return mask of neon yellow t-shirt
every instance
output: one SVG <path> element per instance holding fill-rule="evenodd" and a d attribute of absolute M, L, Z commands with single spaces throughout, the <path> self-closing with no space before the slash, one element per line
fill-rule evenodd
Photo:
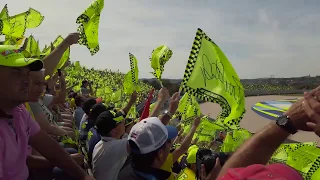
<path fill-rule="evenodd" d="M 181 172 L 177 177 L 178 180 L 196 180 L 196 176 L 195 172 L 190 169 L 186 167 L 186 168 L 181 171 Z"/>
<path fill-rule="evenodd" d="M 162 165 L 160 169 L 164 170 L 171 173 L 170 178 L 169 176 L 168 180 L 173 180 L 175 179 L 174 175 L 172 171 L 172 168 L 174 163 L 173 161 L 173 157 L 172 153 L 170 153 L 167 158 L 163 165 Z"/>

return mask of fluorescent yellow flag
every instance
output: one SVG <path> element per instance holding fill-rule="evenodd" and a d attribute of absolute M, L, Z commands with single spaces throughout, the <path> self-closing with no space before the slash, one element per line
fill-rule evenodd
<path fill-rule="evenodd" d="M 320 157 L 320 149 L 316 147 L 312 146 L 303 146 L 293 151 L 289 151 L 288 154 L 288 159 L 287 164 L 300 172 L 301 172 L 304 177 L 304 179 L 310 179 L 313 175 L 313 173 L 319 169 L 320 165 L 318 162 Z"/>
<path fill-rule="evenodd" d="M 70 54 L 70 46 L 64 53 L 59 62 L 56 68 L 55 67 L 54 73 L 58 72 L 57 71 L 57 69 L 59 69 L 68 61 L 70 57 L 69 58 Z M 53 43 L 52 42 L 54 48 L 58 47 L 62 42 L 65 39 L 63 38 L 59 35 L 55 40 Z M 51 52 L 51 48 L 53 47 L 49 46 L 47 48 L 42 51 L 41 56 L 42 58 L 50 54 Z"/>
<path fill-rule="evenodd" d="M 133 54 L 129 53 L 130 63 L 130 71 L 125 75 L 123 84 L 124 92 L 127 94 L 132 94 L 133 92 L 133 91 L 137 90 L 138 84 L 138 74 L 139 70 L 138 69 L 137 60 Z"/>
<path fill-rule="evenodd" d="M 138 117 L 136 117 L 137 115 L 136 106 L 132 106 L 127 114 L 126 118 L 130 118 L 134 119 Z"/>
<path fill-rule="evenodd" d="M 25 41 L 22 41 L 26 38 L 24 36 L 22 37 L 17 37 L 19 38 L 13 37 L 6 35 L 5 38 L 4 45 L 20 45 L 18 46 L 23 45 L 21 44 Z"/>
<path fill-rule="evenodd" d="M 181 116 L 185 114 L 187 110 L 188 105 L 190 104 L 190 100 L 191 98 L 188 93 L 185 93 L 179 101 L 178 107 L 175 114 Z"/>
<path fill-rule="evenodd" d="M 0 19 L 4 19 L 9 17 L 7 3 L 3 8 L 1 12 L 0 13 Z"/>
<path fill-rule="evenodd" d="M 27 57 L 32 57 L 37 58 L 35 57 L 40 57 L 40 48 L 38 43 L 31 34 L 28 38 L 27 43 L 27 45 L 25 51 L 27 51 L 29 54 L 29 56 L 24 55 Z"/>
<path fill-rule="evenodd" d="M 74 67 L 75 71 L 80 71 L 81 67 L 80 63 L 81 62 L 77 61 L 74 63 Z"/>
<path fill-rule="evenodd" d="M 156 104 L 157 103 L 152 103 L 151 105 L 150 103 L 149 114 L 151 114 L 152 113 Z"/>
<path fill-rule="evenodd" d="M 135 87 L 137 85 L 138 81 L 138 73 L 139 73 L 137 60 L 136 58 L 133 54 L 129 53 L 130 63 L 130 65 L 132 81 Z"/>
<path fill-rule="evenodd" d="M 79 44 L 84 45 L 90 50 L 91 55 L 93 55 L 99 51 L 98 33 L 100 18 L 100 14 L 104 6 L 104 0 L 97 0 L 93 2 L 92 2 L 90 6 L 77 18 L 76 23 L 79 24 L 78 31 L 80 34 Z"/>
<path fill-rule="evenodd" d="M 34 28 L 39 26 L 42 22 L 44 18 L 39 12 L 31 8 L 30 7 L 28 11 L 12 16 L 8 16 L 7 9 L 6 5 L 1 13 L 2 18 L 1 19 L 2 28 L 0 24 L 0 29 L 1 33 L 12 37 L 21 37 L 25 34 L 26 28 Z"/>
<path fill-rule="evenodd" d="M 44 20 L 44 16 L 42 16 L 40 12 L 32 8 L 31 7 L 28 11 L 27 19 L 26 24 L 26 28 L 35 28 L 39 26 L 42 22 Z"/>
<path fill-rule="evenodd" d="M 216 44 L 200 29 L 198 29 L 189 58 L 182 83 L 182 89 L 192 95 L 203 100 L 218 103 L 222 108 L 221 118 L 224 119 L 224 123 L 233 128 L 237 128 L 239 123 L 242 118 L 245 111 L 245 107 L 244 90 L 236 72 L 224 54 Z"/>
<path fill-rule="evenodd" d="M 161 81 L 162 74 L 164 70 L 164 66 L 167 61 L 171 58 L 173 53 L 172 50 L 165 45 L 161 45 L 152 51 L 152 54 L 150 59 L 151 63 L 151 66 L 154 70 L 155 71 L 151 73 L 155 76 L 153 77 L 157 78 L 160 82 L 162 87 L 162 79 Z"/>

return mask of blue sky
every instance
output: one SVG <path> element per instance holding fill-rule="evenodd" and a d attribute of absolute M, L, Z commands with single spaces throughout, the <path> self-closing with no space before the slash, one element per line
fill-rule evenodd
<path fill-rule="evenodd" d="M 277 77 L 287 77 L 309 75 L 320 75 L 320 60 L 318 59 L 320 48 L 320 1 L 314 0 L 271 0 L 265 1 L 259 0 L 201 0 L 197 1 L 187 0 L 163 0 L 159 1 L 151 0 L 105 0 L 105 5 L 101 16 L 99 33 L 100 51 L 92 57 L 86 47 L 77 45 L 73 46 L 71 50 L 71 60 L 80 61 L 82 65 L 103 69 L 119 70 L 126 73 L 129 69 L 129 61 L 128 52 L 132 53 L 138 58 L 140 77 L 151 77 L 150 73 L 152 70 L 150 66 L 149 57 L 153 49 L 161 44 L 165 44 L 173 50 L 173 56 L 165 67 L 164 78 L 182 78 L 196 30 L 198 27 L 205 31 L 209 37 L 215 41 L 225 53 L 236 70 L 240 78 L 255 78 L 273 75 Z M 32 33 L 40 42 L 41 47 L 51 42 L 59 35 L 65 36 L 69 33 L 76 31 L 77 27 L 75 20 L 86 8 L 90 4 L 91 0 L 2 0 L 1 5 L 8 4 L 9 14 L 13 15 L 24 11 L 31 7 L 39 11 L 45 16 L 45 20 L 37 29 L 27 29 L 27 35 Z"/>

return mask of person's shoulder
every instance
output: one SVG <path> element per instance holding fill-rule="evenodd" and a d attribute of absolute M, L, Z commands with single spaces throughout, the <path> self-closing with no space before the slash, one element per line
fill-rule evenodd
<path fill-rule="evenodd" d="M 93 156 L 95 156 L 95 154 L 100 154 L 102 153 L 97 153 L 103 150 L 102 146 L 103 148 L 103 143 L 104 142 L 100 141 L 95 145 L 93 153 Z"/>
<path fill-rule="evenodd" d="M 12 113 L 22 113 L 24 115 L 28 115 L 28 112 L 25 105 L 24 104 L 20 104 L 22 105 L 19 105 L 15 108 L 13 109 Z"/>
<path fill-rule="evenodd" d="M 127 179 L 134 180 L 144 180 L 144 178 L 141 178 L 143 177 L 137 175 L 134 171 L 131 165 L 127 165 L 127 166 L 123 168 L 120 172 L 118 176 L 118 180 L 129 180 Z"/>
<path fill-rule="evenodd" d="M 110 145 L 111 144 L 114 146 L 121 146 L 121 148 L 123 144 L 127 144 L 128 143 L 128 139 L 126 138 L 122 138 L 124 139 L 119 139 L 110 141 Z"/>
<path fill-rule="evenodd" d="M 96 128 L 95 127 L 91 127 L 89 131 L 93 133 L 94 137 L 96 135 L 99 135 Z"/>
<path fill-rule="evenodd" d="M 76 113 L 80 113 L 84 112 L 82 108 L 78 108 L 78 107 L 73 111 Z"/>
<path fill-rule="evenodd" d="M 42 103 L 43 104 L 42 100 L 40 100 L 36 102 L 28 102 L 29 106 L 32 108 L 37 107 L 41 107 Z"/>

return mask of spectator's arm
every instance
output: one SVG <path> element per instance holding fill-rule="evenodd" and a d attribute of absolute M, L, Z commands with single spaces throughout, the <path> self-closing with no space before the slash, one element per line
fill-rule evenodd
<path fill-rule="evenodd" d="M 270 159 L 275 150 L 279 147 L 281 143 L 287 139 L 290 134 L 282 128 L 281 128 L 274 122 L 272 122 L 245 142 L 229 159 L 223 167 L 218 176 L 222 176 L 226 173 L 229 168 L 233 168 L 244 167 L 254 164 L 266 164 Z M 284 115 L 289 116 L 291 121 L 295 127 L 301 129 L 301 127 L 306 127 L 307 118 L 302 107 L 303 99 L 293 104 L 290 108 Z"/>
<path fill-rule="evenodd" d="M 180 142 L 182 138 L 183 129 L 182 131 L 181 129 L 178 133 L 178 135 L 175 139 L 173 143 L 174 144 L 176 144 Z"/>
<path fill-rule="evenodd" d="M 55 126 L 50 124 L 49 121 L 46 116 L 43 112 L 39 104 L 37 103 L 32 103 L 30 102 L 29 104 L 32 111 L 35 117 L 35 119 L 38 123 L 42 130 L 49 134 L 52 134 L 56 136 L 61 136 L 66 134 L 66 132 L 58 127 Z"/>
<path fill-rule="evenodd" d="M 49 90 L 50 89 L 54 89 L 54 85 L 55 86 L 58 79 L 58 75 L 56 74 L 51 77 L 50 78 L 47 82 Z"/>
<path fill-rule="evenodd" d="M 57 46 L 50 54 L 43 59 L 44 63 L 44 66 L 46 70 L 45 72 L 45 76 L 47 75 L 51 75 L 50 76 L 54 73 L 54 70 L 58 64 L 62 56 L 67 49 L 68 48 L 73 44 L 77 43 L 77 42 L 79 39 L 79 33 L 71 33 L 64 39 L 62 43 Z"/>
<path fill-rule="evenodd" d="M 180 93 L 178 92 L 176 92 L 171 98 L 169 107 L 168 111 L 172 114 L 171 115 L 175 114 L 176 111 L 178 107 L 179 101 L 179 97 Z M 166 125 L 169 123 L 169 122 L 171 118 L 172 117 L 170 117 L 166 115 L 165 116 L 163 115 L 159 118 L 165 126 Z"/>
<path fill-rule="evenodd" d="M 156 102 L 155 101 L 155 105 L 150 115 L 148 116 L 151 117 L 158 117 L 164 104 L 165 100 L 161 99 L 158 98 Z"/>
<path fill-rule="evenodd" d="M 180 156 L 186 152 L 187 152 L 188 148 L 189 148 L 193 137 L 195 132 L 196 132 L 198 125 L 199 127 L 200 121 L 200 117 L 199 117 L 197 118 L 196 118 L 192 127 L 190 131 L 187 135 L 182 142 L 180 147 L 179 147 L 175 150 L 172 152 L 173 158 L 173 162 L 176 162 Z"/>
<path fill-rule="evenodd" d="M 223 167 L 218 176 L 223 176 L 227 171 L 227 170 L 231 168 L 244 167 L 254 164 L 266 164 L 269 160 L 274 152 L 280 145 L 290 134 L 279 127 L 273 122 L 272 122 L 245 142 L 229 159 Z"/>
<path fill-rule="evenodd" d="M 27 157 L 27 165 L 29 169 L 48 169 L 53 168 L 52 164 L 45 158 L 43 156 L 29 155 Z"/>
<path fill-rule="evenodd" d="M 53 98 L 49 105 L 47 106 L 49 107 L 53 105 L 60 104 L 60 103 L 64 103 L 66 98 L 66 92 L 67 94 L 66 87 L 65 79 L 64 75 L 61 75 L 59 78 L 60 86 L 60 90 L 57 96 L 53 96 Z"/>
<path fill-rule="evenodd" d="M 157 100 L 156 102 L 153 110 L 149 116 L 150 117 L 158 117 L 160 113 L 160 112 L 162 109 L 165 102 L 168 98 L 169 97 L 169 93 L 167 89 L 164 87 L 162 88 L 161 88 L 158 95 Z"/>
<path fill-rule="evenodd" d="M 54 165 L 57 166 L 69 174 L 78 179 L 84 179 L 87 175 L 85 171 L 79 166 L 76 163 L 70 156 L 55 140 L 48 136 L 45 132 L 40 130 L 39 132 L 34 135 L 30 137 L 30 143 L 33 148 L 34 148 L 50 162 Z"/>
<path fill-rule="evenodd" d="M 66 63 L 61 67 L 61 70 L 63 70 L 71 64 L 70 59 L 68 59 Z"/>
<path fill-rule="evenodd" d="M 121 108 L 122 114 L 123 112 L 126 116 L 127 114 L 136 101 L 137 97 L 137 94 L 135 90 L 132 94 L 128 103 L 122 110 Z"/>

